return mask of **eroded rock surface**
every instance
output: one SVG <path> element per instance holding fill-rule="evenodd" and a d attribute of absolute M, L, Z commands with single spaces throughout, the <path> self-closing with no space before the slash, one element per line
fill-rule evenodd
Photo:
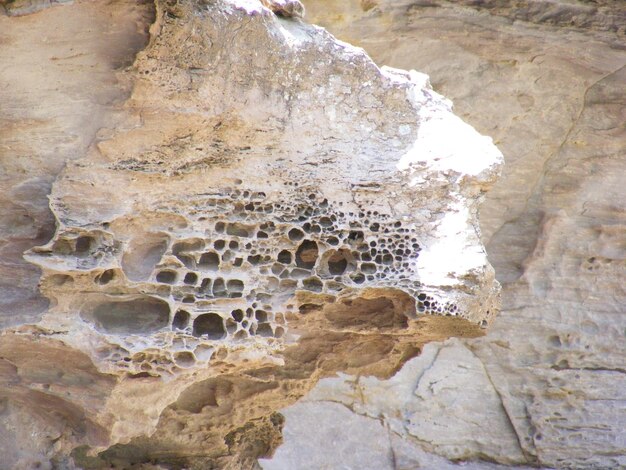
<path fill-rule="evenodd" d="M 146 26 L 151 25 L 149 42 L 126 71 L 127 62 L 109 63 L 98 77 L 110 85 L 102 106 L 88 106 L 77 121 L 60 120 L 61 132 L 46 137 L 34 154 L 75 132 L 80 138 L 69 154 L 55 154 L 47 171 L 10 149 L 28 141 L 12 131 L 4 158 L 8 165 L 22 161 L 33 166 L 33 174 L 53 184 L 49 198 L 56 229 L 49 242 L 28 250 L 26 259 L 41 269 L 40 290 L 50 304 L 28 305 L 29 295 L 37 296 L 32 267 L 25 293 L 9 291 L 10 325 L 0 337 L 7 386 L 2 389 L 8 426 L 2 429 L 10 467 L 49 466 L 96 468 L 166 465 L 172 468 L 255 468 L 259 457 L 269 457 L 281 441 L 284 419 L 277 411 L 303 397 L 321 378 L 343 373 L 389 379 L 427 343 L 454 336 L 479 337 L 499 309 L 499 286 L 481 243 L 477 222 L 478 205 L 499 174 L 502 156 L 493 144 L 451 113 L 449 102 L 432 90 L 424 74 L 376 66 L 365 53 L 298 19 L 302 12 L 299 2 L 207 1 L 157 1 L 155 6 L 119 2 L 139 43 Z M 22 2 L 29 8 L 19 17 L 1 17 L 8 38 L 23 47 L 29 42 L 11 29 L 47 23 L 56 32 L 63 11 L 91 13 L 86 29 L 103 22 L 96 36 L 116 24 L 115 7 L 83 2 L 50 8 L 51 2 Z M 20 251 L 50 235 L 50 214 L 43 203 L 48 187 L 41 183 L 29 230 L 49 230 L 24 238 Z M 62 74 L 56 88 L 90 101 L 75 89 L 93 89 Z M 54 69 L 57 55 L 37 65 Z M 15 228 L 7 227 L 7 243 L 13 243 Z M 20 435 L 10 437 L 11 426 L 20 427 Z M 18 113 L 7 118 L 23 126 Z M 124 45 L 125 58 L 137 51 Z M 27 267 L 17 252 L 14 263 Z M 26 361 L 28 348 L 36 353 Z"/>
<path fill-rule="evenodd" d="M 116 8 L 107 10 L 92 2 L 77 2 L 70 6 L 59 5 L 36 14 L 18 17 L 4 16 L 0 7 L 0 100 L 2 107 L 0 114 L 0 254 L 0 326 L 4 327 L 37 321 L 48 306 L 48 301 L 39 291 L 37 285 L 41 274 L 37 266 L 24 260 L 22 254 L 26 250 L 49 240 L 54 232 L 54 220 L 47 198 L 53 181 L 68 161 L 84 156 L 100 128 L 114 121 L 114 107 L 126 98 L 130 90 L 127 82 L 118 80 L 117 72 L 132 63 L 138 50 L 146 46 L 147 28 L 154 16 L 152 5 L 139 2 L 116 2 Z M 12 8 L 25 2 L 10 2 Z"/>
<path fill-rule="evenodd" d="M 418 429 L 404 428 L 402 436 L 414 435 L 410 448 L 419 462 L 424 450 L 450 458 L 477 459 L 560 468 L 623 468 L 626 464 L 625 365 L 626 300 L 624 285 L 626 264 L 624 207 L 626 179 L 626 136 L 624 114 L 626 71 L 624 2 L 602 1 L 495 1 L 447 2 L 395 1 L 329 2 L 312 0 L 305 2 L 309 18 L 345 40 L 362 46 L 381 64 L 427 71 L 436 89 L 453 99 L 457 113 L 484 133 L 493 137 L 507 159 L 503 174 L 481 208 L 481 224 L 489 256 L 503 285 L 503 311 L 485 338 L 464 342 L 465 354 L 435 360 L 432 370 L 462 369 L 471 376 L 448 376 L 449 387 L 462 389 L 466 383 L 485 383 L 485 397 L 464 397 L 463 409 L 472 410 L 474 428 L 444 412 L 433 416 L 429 426 L 446 426 L 447 434 L 431 434 L 427 443 Z M 425 395 L 419 371 L 406 378 L 415 396 L 392 409 L 379 404 L 384 425 L 412 406 L 436 410 L 449 399 L 448 391 L 435 385 Z M 493 439 L 493 426 L 510 419 L 510 430 Z M 377 400 L 379 388 L 359 397 L 366 403 Z M 299 418 L 297 410 L 287 414 L 286 430 Z M 485 405 L 482 401 L 499 394 L 502 405 Z M 465 367 L 473 354 L 485 367 Z M 345 399 L 328 391 L 327 400 Z M 366 415 L 378 417 L 378 411 L 370 408 Z M 456 442 L 450 447 L 450 433 Z M 492 443 L 477 447 L 479 441 Z"/>

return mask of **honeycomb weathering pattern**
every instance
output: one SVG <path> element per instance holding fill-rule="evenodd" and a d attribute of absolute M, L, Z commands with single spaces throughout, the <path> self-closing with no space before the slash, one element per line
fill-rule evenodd
<path fill-rule="evenodd" d="M 416 303 L 405 315 L 428 314 L 460 316 L 474 323 L 486 323 L 496 314 L 499 290 L 479 237 L 476 215 L 479 199 L 497 177 L 502 157 L 490 141 L 452 115 L 450 103 L 432 91 L 423 74 L 377 67 L 361 50 L 340 42 L 325 31 L 297 20 L 277 17 L 257 1 L 159 2 L 151 42 L 134 63 L 135 87 L 126 106 L 130 116 L 82 160 L 69 166 L 53 187 L 51 207 L 57 219 L 57 233 L 48 245 L 32 250 L 28 258 L 43 268 L 42 290 L 55 302 L 42 324 L 66 329 L 65 341 L 80 346 L 86 337 L 103 344 L 99 358 L 112 370 L 149 375 L 165 375 L 205 362 L 219 345 L 232 344 L 278 348 L 298 340 L 289 330 L 289 315 L 306 315 L 312 298 L 330 303 L 341 298 L 358 298 L 363 289 L 395 289 L 411 295 Z"/>

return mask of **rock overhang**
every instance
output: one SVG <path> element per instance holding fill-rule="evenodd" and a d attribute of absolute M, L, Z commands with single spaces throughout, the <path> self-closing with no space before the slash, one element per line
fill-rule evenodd
<path fill-rule="evenodd" d="M 54 240 L 28 255 L 54 281 L 61 274 L 81 279 L 69 295 L 96 288 L 101 305 L 78 306 L 57 299 L 60 308 L 78 309 L 94 325 L 93 311 L 107 305 L 126 312 L 120 305 L 168 305 L 168 328 L 183 335 L 207 330 L 194 324 L 215 315 L 224 321 L 214 326 L 213 338 L 242 340 L 254 335 L 280 337 L 288 330 L 284 316 L 299 308 L 292 300 L 299 289 L 333 297 L 356 296 L 361 288 L 396 288 L 415 297 L 417 312 L 459 316 L 478 324 L 490 320 L 497 310 L 498 287 L 480 241 L 476 214 L 480 197 L 495 180 L 503 158 L 493 144 L 451 113 L 451 103 L 433 91 L 424 74 L 376 66 L 361 49 L 339 42 L 324 30 L 294 19 L 277 18 L 259 2 L 213 2 L 159 3 L 160 14 L 152 30 L 152 41 L 135 62 L 136 87 L 129 101 L 129 127 L 100 142 L 90 156 L 70 166 L 55 184 L 50 202 L 59 224 Z M 108 331 L 103 319 L 115 317 L 101 314 L 95 331 Z M 49 295 L 62 297 L 64 290 L 55 284 Z M 130 295 L 134 300 L 119 301 L 106 298 Z M 171 42 L 185 33 L 185 41 Z M 139 110 L 142 123 L 133 120 Z M 118 323 L 111 329 L 123 334 Z"/>
<path fill-rule="evenodd" d="M 68 165 L 53 187 L 50 205 L 58 223 L 51 242 L 28 253 L 28 259 L 43 268 L 42 290 L 53 302 L 41 324 L 71 348 L 87 351 L 101 371 L 137 380 L 168 380 L 181 390 L 199 380 L 228 382 L 235 390 L 251 363 L 280 383 L 280 376 L 299 383 L 288 399 L 298 398 L 319 377 L 339 370 L 389 376 L 425 342 L 453 335 L 474 335 L 498 313 L 499 289 L 480 239 L 477 217 L 479 201 L 496 178 L 503 158 L 494 145 L 452 114 L 451 103 L 432 90 L 424 74 L 376 66 L 362 50 L 340 42 L 324 30 L 295 19 L 278 18 L 258 2 L 211 1 L 159 2 L 149 45 L 138 56 L 130 73 L 135 85 L 116 128 L 105 130 L 86 157 Z M 132 426 L 123 420 L 112 429 L 111 442 L 128 442 L 134 437 L 169 428 L 168 420 L 152 413 Z M 164 393 L 159 402 L 174 414 L 180 413 L 175 392 Z M 276 394 L 275 387 L 260 388 L 260 394 Z M 216 405 L 198 406 L 200 415 Z M 317 358 L 315 368 L 301 357 Z"/>

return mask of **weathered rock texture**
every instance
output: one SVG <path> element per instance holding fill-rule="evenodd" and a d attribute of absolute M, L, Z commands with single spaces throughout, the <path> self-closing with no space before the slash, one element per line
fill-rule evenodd
<path fill-rule="evenodd" d="M 37 289 L 40 273 L 36 266 L 24 260 L 22 254 L 26 249 L 47 242 L 54 232 L 54 219 L 50 211 L 47 198 L 52 183 L 67 161 L 83 156 L 100 128 L 111 118 L 110 108 L 128 95 L 128 87 L 116 80 L 116 70 L 132 63 L 137 51 L 144 46 L 152 13 L 151 7 L 137 2 L 117 2 L 117 7 L 106 14 L 95 3 L 85 2 L 66 7 L 50 8 L 41 14 L 12 18 L 0 15 L 0 84 L 0 101 L 2 105 L 0 133 L 1 140 L 0 209 L 2 213 L 0 231 L 0 284 L 2 291 L 0 298 L 0 325 L 6 326 L 37 321 L 49 303 Z"/>
<path fill-rule="evenodd" d="M 398 455 L 413 457 L 413 463 L 397 464 L 395 468 L 438 467 L 423 450 L 452 459 L 484 459 L 500 463 L 565 468 L 624 468 L 626 464 L 626 244 L 626 122 L 626 11 L 621 1 L 481 1 L 455 2 L 391 1 L 331 2 L 311 0 L 305 2 L 310 20 L 326 27 L 343 39 L 362 46 L 381 64 L 422 70 L 430 74 L 435 89 L 454 99 L 456 112 L 484 133 L 493 136 L 506 158 L 503 175 L 481 208 L 481 224 L 489 255 L 503 286 L 503 311 L 485 338 L 431 345 L 389 382 L 348 377 L 327 382 L 307 398 L 307 408 L 294 407 L 286 412 L 285 444 L 266 468 L 289 468 L 305 437 L 297 429 L 300 419 L 321 430 L 324 418 L 329 402 L 342 402 L 375 426 L 381 423 L 378 436 L 411 436 Z M 355 430 L 351 417 L 344 427 L 336 423 L 332 432 L 344 435 Z M 346 454 L 344 464 L 358 469 L 359 463 Z M 394 450 L 393 438 L 385 447 Z"/>
<path fill-rule="evenodd" d="M 50 2 L 5 2 L 8 13 L 27 16 L 0 17 L 7 64 L 36 41 L 28 31 L 46 25 L 37 58 L 2 72 L 7 107 L 2 163 L 6 167 L 2 209 L 10 216 L 3 230 L 3 271 L 27 273 L 8 278 L 3 310 L 6 328 L 0 337 L 4 426 L 0 433 L 6 467 L 136 468 L 254 468 L 259 457 L 269 457 L 282 439 L 283 417 L 276 411 L 295 402 L 322 378 L 341 373 L 388 379 L 427 344 L 454 336 L 475 337 L 495 318 L 499 305 L 499 287 L 480 240 L 477 219 L 478 204 L 499 173 L 502 156 L 493 143 L 451 113 L 449 102 L 431 90 L 426 75 L 376 66 L 363 51 L 336 40 L 325 30 L 303 23 L 300 3 L 243 1 L 188 1 L 149 4 L 80 2 L 59 7 Z"/>

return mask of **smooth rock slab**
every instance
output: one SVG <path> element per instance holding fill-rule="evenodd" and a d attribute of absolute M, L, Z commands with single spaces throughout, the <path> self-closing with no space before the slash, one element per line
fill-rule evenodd
<path fill-rule="evenodd" d="M 343 405 L 329 402 L 299 403 L 281 412 L 288 422 L 282 433 L 286 444 L 280 447 L 271 460 L 260 460 L 259 463 L 264 470 L 284 470 L 296 468 L 305 470 L 341 468 L 350 469 L 393 469 L 393 456 L 388 432 L 379 421 L 353 413 Z"/>
<path fill-rule="evenodd" d="M 443 456 L 451 460 L 471 460 L 479 456 L 485 459 L 512 464 L 523 463 L 525 459 L 506 410 L 483 365 L 466 346 L 458 340 L 453 339 L 441 344 L 428 344 L 420 356 L 409 361 L 394 377 L 384 381 L 371 377 L 354 378 L 347 376 L 324 379 L 305 397 L 304 401 L 339 401 L 355 412 L 379 420 L 399 436 L 406 436 L 409 441 L 415 439 L 424 450 Z"/>
<path fill-rule="evenodd" d="M 329 470 L 339 469 L 350 470 L 412 470 L 419 468 L 450 470 L 461 468 L 473 470 L 500 470 L 510 467 L 484 462 L 465 462 L 454 464 L 444 458 L 425 453 L 417 443 L 409 441 L 387 427 L 385 420 L 362 415 L 341 404 L 324 400 L 298 403 L 280 412 L 285 416 L 286 423 L 283 433 L 284 443 L 270 459 L 260 459 L 259 463 L 263 470 L 289 470 L 293 469 L 312 470 L 322 469 Z M 532 467 L 519 466 L 514 468 L 527 470 Z"/>

